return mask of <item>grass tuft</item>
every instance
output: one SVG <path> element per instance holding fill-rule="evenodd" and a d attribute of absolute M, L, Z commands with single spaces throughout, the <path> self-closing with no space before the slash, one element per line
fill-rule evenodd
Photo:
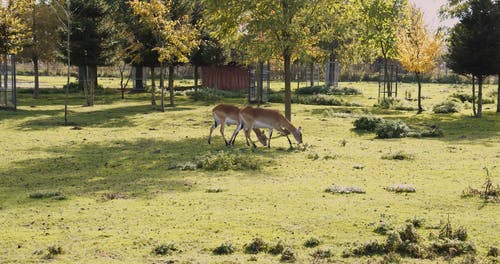
<path fill-rule="evenodd" d="M 287 247 L 282 253 L 280 260 L 280 261 L 288 263 L 292 263 L 296 261 L 296 259 L 295 252 L 289 247 Z"/>
<path fill-rule="evenodd" d="M 286 247 L 286 244 L 281 240 L 280 239 L 277 243 L 269 248 L 268 253 L 269 253 L 273 255 L 277 255 L 282 253 Z"/>
<path fill-rule="evenodd" d="M 218 255 L 226 255 L 233 254 L 235 250 L 234 246 L 230 242 L 226 242 L 213 249 L 213 254 Z"/>
<path fill-rule="evenodd" d="M 310 248 L 317 247 L 321 242 L 318 238 L 314 237 L 311 237 L 304 242 L 304 246 Z"/>
<path fill-rule="evenodd" d="M 406 153 L 402 151 L 397 151 L 399 152 L 387 154 L 382 156 L 382 159 L 393 160 L 414 160 L 414 158 L 415 158 L 413 154 Z"/>
<path fill-rule="evenodd" d="M 268 243 L 266 242 L 261 238 L 254 238 L 252 242 L 248 244 L 245 245 L 244 249 L 245 253 L 250 254 L 257 254 L 261 252 L 266 252 L 268 249 Z"/>
<path fill-rule="evenodd" d="M 412 193 L 416 192 L 416 188 L 413 186 L 409 184 L 397 184 L 389 186 L 388 186 L 384 188 L 386 191 L 400 193 Z"/>
<path fill-rule="evenodd" d="M 341 194 L 359 193 L 364 194 L 365 192 L 365 190 L 359 187 L 355 186 L 345 186 L 333 185 L 325 189 L 325 193 L 326 192 L 334 194 L 336 193 Z"/>
<path fill-rule="evenodd" d="M 59 191 L 36 191 L 38 192 L 31 193 L 29 196 L 29 198 L 34 199 L 44 199 L 51 198 L 55 200 L 64 200 L 66 199 L 65 195 L 61 194 L 63 193 Z"/>
<path fill-rule="evenodd" d="M 178 250 L 175 244 L 173 243 L 168 243 L 164 244 L 161 244 L 157 246 L 153 249 L 153 253 L 157 255 L 169 255 Z"/>
<path fill-rule="evenodd" d="M 311 256 L 315 259 L 328 259 L 334 256 L 334 255 L 331 250 L 332 249 L 317 249 L 316 251 L 311 254 Z"/>

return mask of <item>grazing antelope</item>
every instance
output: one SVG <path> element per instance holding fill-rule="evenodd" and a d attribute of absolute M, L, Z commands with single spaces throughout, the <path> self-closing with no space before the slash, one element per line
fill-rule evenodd
<path fill-rule="evenodd" d="M 278 111 L 274 110 L 259 108 L 246 107 L 241 110 L 239 114 L 241 122 L 233 134 L 230 142 L 234 141 L 235 138 L 239 131 L 244 128 L 248 146 L 250 141 L 254 148 L 256 146 L 250 137 L 250 130 L 257 128 L 268 128 L 269 132 L 267 145 L 270 149 L 270 143 L 273 131 L 275 129 L 281 134 L 286 136 L 292 149 L 292 142 L 288 136 L 291 132 L 298 144 L 302 144 L 302 136 L 301 127 L 296 128 L 281 114 Z"/>
<path fill-rule="evenodd" d="M 220 104 L 213 108 L 212 113 L 215 121 L 213 126 L 211 127 L 210 132 L 208 139 L 208 143 L 211 144 L 211 138 L 213 130 L 220 124 L 220 131 L 222 135 L 227 146 L 231 144 L 235 145 L 234 144 L 234 140 L 228 142 L 225 137 L 224 132 L 225 125 L 235 125 L 240 126 L 240 120 L 239 113 L 240 109 L 236 106 L 224 104 Z M 255 128 L 253 130 L 257 136 L 259 141 L 266 147 L 267 140 L 266 135 L 259 129 Z"/>

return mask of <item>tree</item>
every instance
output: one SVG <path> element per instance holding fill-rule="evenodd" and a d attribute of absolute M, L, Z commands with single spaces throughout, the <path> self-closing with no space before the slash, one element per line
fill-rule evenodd
<path fill-rule="evenodd" d="M 29 8 L 31 12 L 26 12 L 25 21 L 29 26 L 29 30 L 31 33 L 31 37 L 25 44 L 23 50 L 20 54 L 20 57 L 28 59 L 33 63 L 34 71 L 34 87 L 33 98 L 38 98 L 39 90 L 39 61 L 54 61 L 58 47 L 58 43 L 54 41 L 57 33 L 58 24 L 59 22 L 54 14 L 52 9 L 48 3 L 41 1 L 30 0 Z"/>
<path fill-rule="evenodd" d="M 131 0 L 129 3 L 133 10 L 134 14 L 138 15 L 142 24 L 150 29 L 157 41 L 158 45 L 151 50 L 158 52 L 158 60 L 161 66 L 160 79 L 160 86 L 162 93 L 162 101 L 161 108 L 164 112 L 164 89 L 163 84 L 164 64 L 169 65 L 169 78 L 168 85 L 170 92 L 170 106 L 174 107 L 173 78 L 173 72 L 175 63 L 185 63 L 189 61 L 189 55 L 191 51 L 197 44 L 196 36 L 198 32 L 190 25 L 187 13 L 185 11 L 186 3 L 182 1 L 164 0 L 166 1 L 156 0 L 152 0 L 149 2 L 142 2 L 138 0 Z"/>
<path fill-rule="evenodd" d="M 469 9 L 458 14 L 460 22 L 453 27 L 449 40 L 448 48 L 449 52 L 447 58 L 449 67 L 458 74 L 470 74 L 477 80 L 478 88 L 478 100 L 476 117 L 482 117 L 482 84 L 485 77 L 489 75 L 498 74 L 500 70 L 499 56 L 500 46 L 499 18 L 498 13 L 499 3 L 491 0 L 471 0 Z"/>
<path fill-rule="evenodd" d="M 9 54 L 16 54 L 21 51 L 24 43 L 29 36 L 28 24 L 23 20 L 25 12 L 28 8 L 28 0 L 8 0 L 6 6 L 0 4 L 0 54 L 4 55 Z"/>
<path fill-rule="evenodd" d="M 381 56 L 384 60 L 384 89 L 388 96 L 392 96 L 391 86 L 388 77 L 388 60 L 397 58 L 397 36 L 398 28 L 404 24 L 403 11 L 406 5 L 406 0 L 369 0 L 365 1 L 362 1 L 362 10 L 364 14 L 363 18 L 364 31 L 362 35 L 365 43 L 368 47 L 369 50 L 377 51 L 370 57 L 376 58 Z"/>
<path fill-rule="evenodd" d="M 108 41 L 110 37 L 109 23 L 106 19 L 107 11 L 107 7 L 104 1 L 100 0 L 71 0 L 69 7 L 72 20 L 70 30 L 70 60 L 72 64 L 79 67 L 79 82 L 83 83 L 84 92 L 86 99 L 86 105 L 91 107 L 94 103 L 94 90 L 97 85 L 97 66 L 106 65 L 111 55 L 110 50 L 111 45 Z M 68 57 L 67 50 L 62 50 L 63 55 Z M 68 41 L 65 37 L 62 42 L 65 43 Z"/>
<path fill-rule="evenodd" d="M 207 5 L 211 19 L 212 26 L 216 29 L 218 36 L 228 42 L 232 42 L 236 46 L 245 47 L 247 58 L 252 57 L 256 60 L 264 61 L 273 56 L 279 57 L 283 60 L 285 91 L 285 117 L 291 121 L 291 65 L 292 57 L 296 57 L 299 51 L 317 45 L 319 39 L 312 34 L 312 28 L 317 24 L 316 19 L 318 12 L 328 1 L 320 0 L 263 0 L 259 1 L 247 0 L 208 0 Z"/>
<path fill-rule="evenodd" d="M 411 4 L 408 8 L 408 16 L 409 22 L 408 26 L 400 31 L 397 44 L 399 52 L 399 58 L 403 66 L 409 71 L 415 73 L 418 85 L 418 114 L 423 111 L 421 103 L 421 78 L 423 74 L 432 70 L 436 64 L 436 60 L 439 54 L 442 43 L 440 34 L 436 34 L 433 38 L 425 28 L 422 13 L 418 8 Z"/>

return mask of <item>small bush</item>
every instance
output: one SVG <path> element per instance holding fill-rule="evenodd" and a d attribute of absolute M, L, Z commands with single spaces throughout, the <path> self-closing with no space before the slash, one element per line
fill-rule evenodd
<path fill-rule="evenodd" d="M 336 193 L 341 194 L 360 193 L 365 193 L 365 190 L 359 187 L 355 186 L 343 186 L 333 185 L 324 190 L 326 192 L 334 194 Z"/>
<path fill-rule="evenodd" d="M 415 218 L 407 219 L 405 222 L 413 224 L 413 225 L 415 228 L 419 228 L 423 227 L 423 225 L 425 221 L 425 219 L 424 218 L 420 218 L 414 217 Z"/>
<path fill-rule="evenodd" d="M 364 256 L 381 255 L 387 253 L 386 245 L 375 240 L 375 241 L 368 242 L 363 244 L 362 245 L 357 247 L 352 250 L 352 255 L 357 256 Z"/>
<path fill-rule="evenodd" d="M 280 240 L 274 245 L 269 248 L 268 252 L 273 255 L 277 255 L 282 253 L 284 250 L 286 246 L 284 242 Z"/>
<path fill-rule="evenodd" d="M 320 240 L 319 239 L 315 237 L 312 237 L 308 239 L 304 242 L 304 246 L 310 248 L 316 247 L 320 244 Z"/>
<path fill-rule="evenodd" d="M 399 138 L 406 137 L 410 131 L 410 129 L 404 122 L 399 120 L 393 121 L 385 120 L 377 125 L 375 131 L 376 134 L 378 138 Z"/>
<path fill-rule="evenodd" d="M 43 257 L 46 259 L 52 259 L 57 255 L 59 255 L 63 253 L 62 247 L 61 246 L 57 246 L 53 245 L 55 246 L 49 246 L 47 249 L 48 253 Z"/>
<path fill-rule="evenodd" d="M 296 261 L 296 257 L 294 252 L 291 248 L 287 247 L 282 253 L 280 260 L 283 262 L 291 263 Z"/>
<path fill-rule="evenodd" d="M 414 186 L 407 184 L 397 184 L 395 185 L 390 186 L 383 188 L 386 190 L 391 192 L 402 193 L 412 193 L 416 192 L 416 188 Z"/>
<path fill-rule="evenodd" d="M 167 244 L 161 244 L 157 246 L 153 249 L 153 253 L 157 255 L 168 255 L 172 253 L 173 252 L 178 250 L 174 243 L 169 243 Z"/>
<path fill-rule="evenodd" d="M 63 200 L 67 198 L 59 191 L 38 191 L 34 193 L 30 193 L 29 198 L 34 199 L 42 199 L 51 198 L 55 200 Z"/>
<path fill-rule="evenodd" d="M 395 98 L 390 97 L 392 98 L 385 98 L 380 102 L 378 106 L 382 109 L 389 109 L 407 111 L 413 111 L 418 110 L 418 107 L 411 105 L 409 102 Z"/>
<path fill-rule="evenodd" d="M 471 94 L 459 93 L 455 93 L 450 96 L 452 98 L 454 98 L 459 100 L 463 103 L 468 102 L 468 103 L 472 103 L 473 99 Z M 495 102 L 496 101 L 492 98 L 484 97 L 482 99 L 482 103 L 485 104 L 494 104 Z M 478 99 L 476 96 L 475 101 L 477 104 Z"/>
<path fill-rule="evenodd" d="M 327 94 L 329 91 L 329 89 L 324 86 L 308 86 L 306 87 L 301 87 L 295 90 L 295 93 L 298 94 L 304 95 L 323 94 Z"/>
<path fill-rule="evenodd" d="M 343 100 L 330 95 L 318 94 L 314 95 L 301 97 L 300 96 L 299 103 L 303 104 L 312 105 L 319 105 L 340 106 L 345 105 L 347 104 Z"/>
<path fill-rule="evenodd" d="M 259 161 L 256 157 L 248 155 L 236 154 L 224 151 L 220 151 L 214 154 L 210 154 L 203 156 L 198 160 L 197 165 L 198 168 L 202 168 L 206 170 L 213 171 L 241 170 L 256 170 L 260 167 L 259 165 Z"/>
<path fill-rule="evenodd" d="M 498 257 L 499 253 L 499 249 L 496 247 L 490 247 L 490 248 L 487 254 L 488 257 L 496 257 L 494 258 Z"/>
<path fill-rule="evenodd" d="M 393 160 L 412 160 L 414 159 L 414 155 L 406 153 L 402 151 L 397 151 L 399 152 L 384 155 L 383 154 L 382 159 Z"/>
<path fill-rule="evenodd" d="M 221 188 L 210 188 L 205 191 L 208 193 L 219 193 L 225 191 Z"/>
<path fill-rule="evenodd" d="M 477 250 L 475 246 L 472 242 L 466 242 L 458 240 L 446 239 L 442 239 L 433 242 L 429 245 L 431 250 L 438 255 L 445 256 L 453 257 L 458 256 L 465 254 L 475 254 Z"/>
<path fill-rule="evenodd" d="M 330 249 L 318 249 L 313 253 L 310 255 L 315 259 L 327 259 L 333 257 L 334 255 Z"/>
<path fill-rule="evenodd" d="M 421 136 L 424 137 L 441 137 L 445 134 L 444 133 L 438 126 L 431 126 L 430 128 L 421 132 Z"/>
<path fill-rule="evenodd" d="M 218 255 L 226 255 L 233 254 L 235 250 L 233 246 L 230 242 L 226 242 L 222 244 L 214 249 L 212 250 L 213 254 Z"/>
<path fill-rule="evenodd" d="M 357 119 L 353 122 L 353 124 L 356 130 L 375 131 L 376 127 L 383 122 L 383 119 L 378 117 L 369 116 L 365 116 Z"/>
<path fill-rule="evenodd" d="M 385 222 L 381 222 L 375 227 L 373 231 L 376 233 L 383 235 L 386 235 L 389 231 L 393 230 L 393 228 L 391 224 Z"/>
<path fill-rule="evenodd" d="M 244 248 L 245 253 L 250 254 L 257 254 L 260 252 L 266 252 L 269 246 L 268 245 L 262 238 L 254 238 L 254 239 L 250 244 L 246 244 Z"/>
<path fill-rule="evenodd" d="M 349 87 L 346 87 L 342 88 L 333 89 L 328 93 L 335 95 L 360 95 L 363 93 L 358 89 Z"/>
<path fill-rule="evenodd" d="M 453 100 L 448 100 L 444 102 L 438 104 L 433 107 L 433 112 L 436 113 L 456 113 L 461 111 L 461 105 L 457 102 Z"/>
<path fill-rule="evenodd" d="M 397 264 L 402 262 L 401 256 L 394 252 L 389 252 L 388 254 L 384 255 L 383 260 L 382 258 L 381 264 L 389 264 L 389 263 L 393 264 Z"/>

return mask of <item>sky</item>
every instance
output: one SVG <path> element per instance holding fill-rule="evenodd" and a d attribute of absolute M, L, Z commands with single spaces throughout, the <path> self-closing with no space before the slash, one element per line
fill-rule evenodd
<path fill-rule="evenodd" d="M 453 26 L 456 22 L 456 20 L 448 20 L 441 22 L 439 16 L 439 11 L 440 7 L 448 1 L 446 0 L 410 0 L 408 1 L 414 3 L 417 7 L 421 9 L 424 15 L 424 20 L 428 28 L 433 31 L 438 29 L 438 27 L 445 26 L 449 27 Z"/>

